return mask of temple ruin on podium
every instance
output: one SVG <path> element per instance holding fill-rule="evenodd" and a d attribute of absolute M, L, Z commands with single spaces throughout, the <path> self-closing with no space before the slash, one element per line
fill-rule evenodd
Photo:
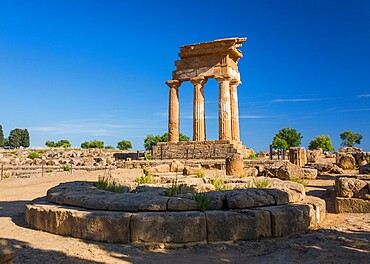
<path fill-rule="evenodd" d="M 181 46 L 179 56 L 181 59 L 175 62 L 176 69 L 172 73 L 172 80 L 165 82 L 169 87 L 169 101 L 168 130 L 169 138 L 168 142 L 162 142 L 157 144 L 153 149 L 153 154 L 154 158 L 168 159 L 191 159 L 224 158 L 234 153 L 239 153 L 245 157 L 249 152 L 240 140 L 237 87 L 241 82 L 237 64 L 240 58 L 242 58 L 242 52 L 238 49 L 247 38 L 227 38 L 213 41 L 196 44 Z M 219 140 L 207 140 L 206 135 L 205 117 L 204 96 L 204 85 L 209 78 L 214 78 L 219 84 L 218 118 L 219 136 Z M 193 115 L 193 140 L 187 142 L 179 141 L 180 114 L 179 107 L 179 90 L 182 82 L 190 81 L 194 86 Z"/>

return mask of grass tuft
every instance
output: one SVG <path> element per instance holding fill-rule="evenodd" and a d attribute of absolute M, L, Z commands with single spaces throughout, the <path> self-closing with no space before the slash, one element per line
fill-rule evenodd
<path fill-rule="evenodd" d="M 210 202 L 210 198 L 207 193 L 195 193 L 197 194 L 192 194 L 194 195 L 190 198 L 194 200 L 195 200 L 197 206 L 199 210 L 203 212 L 207 210 L 208 207 Z"/>

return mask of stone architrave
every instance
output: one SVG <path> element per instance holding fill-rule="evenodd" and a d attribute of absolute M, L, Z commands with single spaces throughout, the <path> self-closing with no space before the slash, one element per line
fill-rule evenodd
<path fill-rule="evenodd" d="M 190 79 L 190 82 L 194 85 L 194 89 L 193 112 L 193 140 L 196 141 L 202 141 L 206 140 L 205 121 L 204 97 L 204 83 L 208 80 L 203 77 L 204 76 L 200 76 L 195 78 Z"/>
<path fill-rule="evenodd" d="M 216 76 L 215 78 L 216 80 L 219 84 L 219 140 L 231 140 L 231 123 L 230 90 L 230 83 L 231 77 L 227 76 Z"/>
<path fill-rule="evenodd" d="M 169 114 L 168 131 L 169 142 L 178 142 L 179 140 L 179 104 L 178 89 L 181 84 L 182 83 L 177 80 L 171 80 L 166 82 L 166 84 L 170 87 L 169 96 Z"/>
<path fill-rule="evenodd" d="M 230 83 L 230 100 L 231 120 L 231 139 L 235 141 L 240 141 L 239 117 L 238 104 L 238 99 L 237 86 L 242 83 L 237 79 L 233 79 Z"/>

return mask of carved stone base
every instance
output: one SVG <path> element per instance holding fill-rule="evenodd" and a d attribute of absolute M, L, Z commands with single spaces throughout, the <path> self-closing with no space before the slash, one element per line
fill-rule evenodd
<path fill-rule="evenodd" d="M 205 141 L 199 141 L 165 142 L 161 142 L 153 147 L 152 154 L 155 159 L 223 159 L 236 153 L 240 154 L 244 157 L 248 157 L 249 153 L 250 154 L 255 152 L 251 149 L 247 149 L 240 141 L 218 140 L 209 140 Z"/>

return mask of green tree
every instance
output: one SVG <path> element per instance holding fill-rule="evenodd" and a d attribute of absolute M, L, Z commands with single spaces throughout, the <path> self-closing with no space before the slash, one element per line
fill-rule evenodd
<path fill-rule="evenodd" d="M 144 139 L 144 146 L 146 150 L 150 150 L 159 142 L 168 142 L 168 134 L 167 132 L 162 135 L 158 135 L 154 136 L 153 134 L 146 135 L 148 136 Z M 181 133 L 179 135 L 179 140 L 182 141 L 189 141 L 190 139 L 189 137 Z"/>
<path fill-rule="evenodd" d="M 355 133 L 350 130 L 346 130 L 340 134 L 340 138 L 342 141 L 341 146 L 346 147 L 352 147 L 356 144 L 360 144 L 362 139 L 362 135 L 358 133 Z"/>
<path fill-rule="evenodd" d="M 53 141 L 47 140 L 45 143 L 46 146 L 49 147 L 56 147 L 56 143 Z"/>
<path fill-rule="evenodd" d="M 287 149 L 289 148 L 288 144 L 285 139 L 283 139 L 279 137 L 275 136 L 272 143 L 272 147 L 275 149 Z"/>
<path fill-rule="evenodd" d="M 25 148 L 28 148 L 30 145 L 30 137 L 29 133 L 27 129 L 23 129 L 21 133 L 21 146 Z"/>
<path fill-rule="evenodd" d="M 120 150 L 127 150 L 132 148 L 132 145 L 131 141 L 123 140 L 119 141 L 117 144 L 117 148 Z"/>
<path fill-rule="evenodd" d="M 10 147 L 13 148 L 19 148 L 21 146 L 22 140 L 22 135 L 23 133 L 21 129 L 17 128 L 12 130 L 11 130 L 8 138 L 8 142 Z"/>
<path fill-rule="evenodd" d="M 0 147 L 4 147 L 4 142 L 5 140 L 3 130 L 1 124 L 0 127 Z"/>
<path fill-rule="evenodd" d="M 71 146 L 71 144 L 69 140 L 63 139 L 55 143 L 56 148 L 57 147 L 70 148 Z"/>
<path fill-rule="evenodd" d="M 311 150 L 317 149 L 320 148 L 324 150 L 325 151 L 330 151 L 330 152 L 334 150 L 331 140 L 329 136 L 321 135 L 322 136 L 318 136 L 314 139 L 310 141 L 308 148 Z"/>
<path fill-rule="evenodd" d="M 8 138 L 4 138 L 4 148 L 5 146 L 9 147 L 10 146 L 9 143 L 9 139 Z"/>
<path fill-rule="evenodd" d="M 274 137 L 273 142 L 274 142 L 276 137 L 285 140 L 288 146 L 288 148 L 293 147 L 297 147 L 301 144 L 301 140 L 302 138 L 301 133 L 297 132 L 297 130 L 296 129 L 288 128 L 282 128 Z M 273 143 L 272 145 L 274 145 Z"/>
<path fill-rule="evenodd" d="M 102 141 L 97 140 L 94 140 L 90 141 L 91 142 L 86 141 L 82 143 L 81 144 L 81 148 L 104 148 L 104 142 Z"/>
<path fill-rule="evenodd" d="M 113 146 L 109 145 L 107 146 L 105 146 L 104 149 L 113 150 L 115 149 Z"/>

